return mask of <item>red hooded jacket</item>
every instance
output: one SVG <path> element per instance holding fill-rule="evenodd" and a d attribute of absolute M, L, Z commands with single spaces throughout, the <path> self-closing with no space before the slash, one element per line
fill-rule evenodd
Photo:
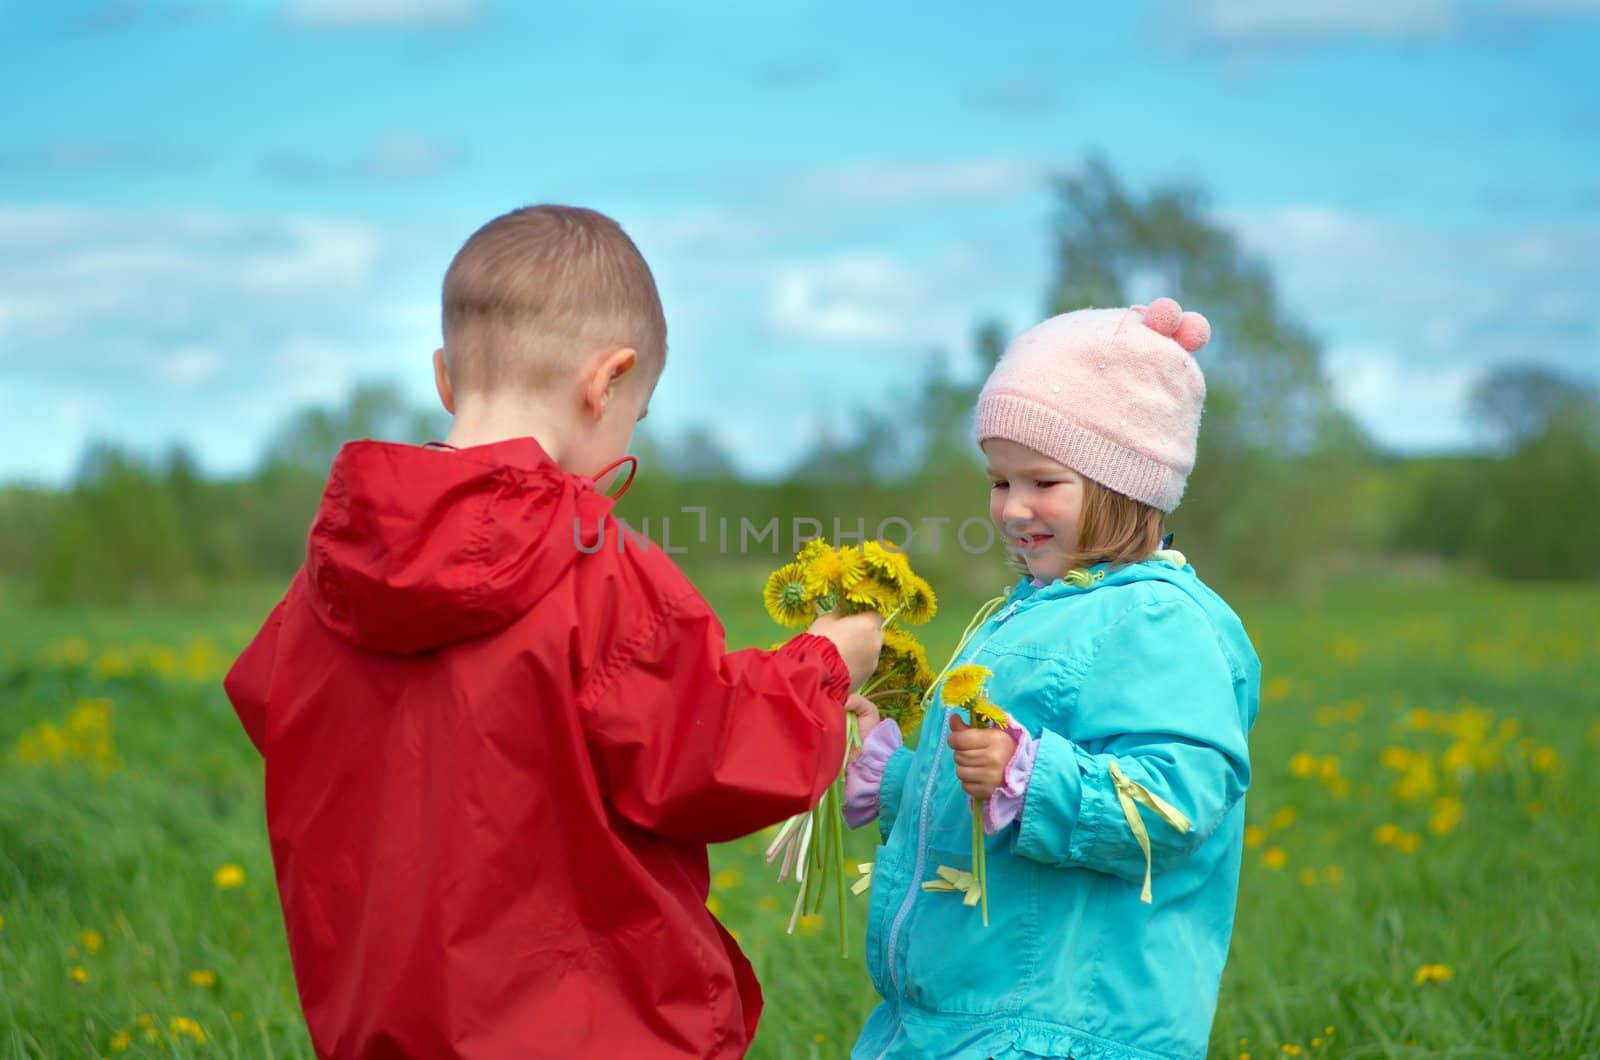
<path fill-rule="evenodd" d="M 588 479 L 564 474 L 531 438 L 457 451 L 358 441 L 340 451 L 311 532 L 306 563 L 224 683 L 239 718 L 265 761 L 267 824 L 300 998 L 317 1054 L 335 1058 L 734 1057 L 747 1051 L 762 997 L 747 960 L 708 910 L 707 844 L 741 836 L 814 806 L 842 762 L 848 673 L 832 642 L 802 633 L 778 651 L 726 651 L 724 631 L 708 605 L 659 547 L 630 535 L 623 547 L 611 503 Z"/>

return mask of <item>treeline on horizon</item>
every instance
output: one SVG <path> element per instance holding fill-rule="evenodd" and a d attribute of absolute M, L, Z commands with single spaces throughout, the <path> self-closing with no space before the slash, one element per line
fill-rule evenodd
<path fill-rule="evenodd" d="M 1050 222 L 1057 272 L 1042 306 L 1047 315 L 1089 305 L 1119 305 L 1155 290 L 1205 311 L 1215 336 L 1201 355 L 1209 390 L 1196 471 L 1170 527 L 1185 552 L 1213 585 L 1281 590 L 1422 565 L 1509 579 L 1600 578 L 1600 389 L 1574 376 L 1531 365 L 1503 365 L 1485 376 L 1471 398 L 1488 443 L 1482 452 L 1405 458 L 1378 447 L 1335 402 L 1315 336 L 1285 313 L 1269 273 L 1212 214 L 1202 192 L 1184 185 L 1133 193 L 1101 162 L 1056 182 L 1057 210 Z M 209 478 L 183 447 L 154 457 L 104 442 L 91 445 L 65 489 L 0 488 L 0 588 L 37 605 L 184 601 L 242 582 L 284 581 L 295 572 L 333 454 L 349 438 L 421 442 L 447 433 L 442 413 L 412 407 L 392 385 L 358 386 L 343 406 L 302 409 L 287 418 L 251 473 L 231 478 Z M 642 471 L 617 513 L 673 551 L 692 577 L 733 561 L 768 570 L 800 533 L 889 533 L 938 584 L 984 589 L 1007 580 L 998 546 L 987 560 L 972 553 L 988 539 L 974 521 L 959 540 L 961 524 L 986 516 L 987 484 L 967 430 L 979 383 L 1004 347 L 1002 331 L 990 323 L 977 327 L 968 372 L 955 373 L 942 355 L 892 408 L 857 408 L 852 438 L 817 438 L 782 482 L 744 481 L 709 432 L 697 429 L 675 438 L 635 436 Z M 1595 353 L 1572 350 L 1563 360 L 1579 364 Z"/>

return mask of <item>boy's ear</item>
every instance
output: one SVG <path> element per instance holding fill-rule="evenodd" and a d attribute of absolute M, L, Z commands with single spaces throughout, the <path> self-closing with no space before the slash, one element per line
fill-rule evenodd
<path fill-rule="evenodd" d="M 585 404 L 594 420 L 600 419 L 613 395 L 618 382 L 632 371 L 637 363 L 637 353 L 632 347 L 622 347 L 608 352 L 598 361 L 588 379 L 584 389 Z"/>
<path fill-rule="evenodd" d="M 442 405 L 447 413 L 453 416 L 455 412 L 455 404 L 453 390 L 448 374 L 443 347 L 434 351 L 433 360 L 436 389 Z"/>

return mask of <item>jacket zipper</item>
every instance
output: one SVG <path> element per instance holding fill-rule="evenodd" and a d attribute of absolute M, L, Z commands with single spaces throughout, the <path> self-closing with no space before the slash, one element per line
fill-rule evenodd
<path fill-rule="evenodd" d="M 921 801 L 916 835 L 917 853 L 910 885 L 892 924 L 887 946 L 888 973 L 897 998 L 902 993 L 897 973 L 895 953 L 899 934 L 913 904 L 926 862 L 925 833 L 932 792 L 937 777 L 938 751 L 929 769 Z M 996 618 L 994 626 L 974 650 L 962 660 L 975 659 L 1004 623 L 1015 611 L 1022 601 L 1017 600 L 1008 605 Z"/>

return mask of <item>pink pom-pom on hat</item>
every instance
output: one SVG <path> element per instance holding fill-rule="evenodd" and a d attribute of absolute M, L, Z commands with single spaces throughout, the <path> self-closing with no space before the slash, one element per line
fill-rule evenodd
<path fill-rule="evenodd" d="M 1210 325 L 1204 316 L 1195 312 L 1185 312 L 1175 300 L 1164 297 L 1158 299 L 1144 310 L 1144 323 L 1159 334 L 1171 338 L 1188 352 L 1193 353 L 1202 348 L 1210 338 Z"/>

